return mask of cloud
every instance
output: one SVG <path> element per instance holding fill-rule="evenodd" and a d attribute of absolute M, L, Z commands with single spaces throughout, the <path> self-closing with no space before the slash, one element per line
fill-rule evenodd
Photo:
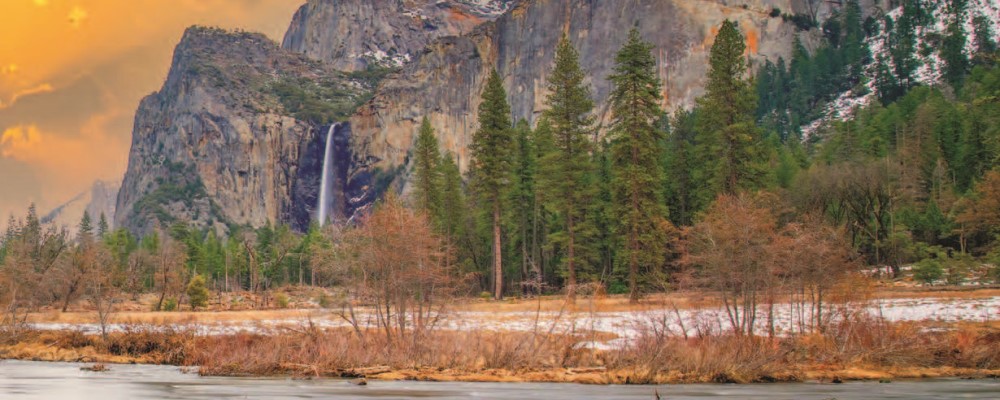
<path fill-rule="evenodd" d="M 129 116 L 124 109 L 115 107 L 104 113 L 92 116 L 83 124 L 75 135 L 55 134 L 43 131 L 35 124 L 14 126 L 4 130 L 0 138 L 0 159 L 14 160 L 31 167 L 39 179 L 35 183 L 42 198 L 39 205 L 42 210 L 64 200 L 68 194 L 78 192 L 88 187 L 96 179 L 119 179 L 127 161 L 128 143 L 113 139 L 109 135 L 109 126 L 116 124 L 116 121 Z"/>
<path fill-rule="evenodd" d="M 0 98 L 0 109 L 7 108 L 15 104 L 19 98 L 32 95 L 52 92 L 56 89 L 51 84 L 43 83 L 38 86 L 20 90 L 12 94 L 9 100 L 5 102 Z"/>
<path fill-rule="evenodd" d="M 18 159 L 17 155 L 27 149 L 32 149 L 41 142 L 41 135 L 35 125 L 30 126 L 19 126 L 7 129 L 0 136 L 0 156 Z"/>
<path fill-rule="evenodd" d="M 75 28 L 79 28 L 83 21 L 88 18 L 88 13 L 82 8 L 78 6 L 74 6 L 69 13 L 68 18 L 71 25 Z"/>
<path fill-rule="evenodd" d="M 29 204 L 37 201 L 41 197 L 38 185 L 39 179 L 34 168 L 16 160 L 0 157 L 0 182 L 3 182 L 3 190 L 0 190 L 0 226 L 4 225 L 9 215 L 23 216 Z"/>

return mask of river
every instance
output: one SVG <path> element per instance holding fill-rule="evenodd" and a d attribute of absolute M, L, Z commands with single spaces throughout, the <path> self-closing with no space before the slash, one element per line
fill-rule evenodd
<path fill-rule="evenodd" d="M 279 378 L 248 378 L 202 377 L 192 373 L 183 373 L 178 367 L 139 365 L 111 365 L 108 372 L 90 372 L 79 369 L 85 364 L 36 362 L 7 360 L 0 362 L 0 399 L 95 399 L 99 400 L 192 399 L 388 399 L 514 399 L 521 400 L 538 398 L 556 400 L 605 399 L 653 399 L 654 390 L 665 399 L 712 399 L 716 398 L 777 400 L 788 399 L 1000 399 L 1000 380 L 957 380 L 898 381 L 893 383 L 853 382 L 842 384 L 794 383 L 741 385 L 704 384 L 696 385 L 630 386 L 598 386 L 570 384 L 524 383 L 477 383 L 372 381 L 366 386 L 357 386 L 339 379 L 300 380 Z"/>

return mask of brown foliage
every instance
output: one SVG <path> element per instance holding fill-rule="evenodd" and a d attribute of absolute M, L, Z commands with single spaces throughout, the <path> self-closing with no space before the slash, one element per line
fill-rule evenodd
<path fill-rule="evenodd" d="M 359 226 L 345 231 L 338 237 L 331 238 L 334 244 L 332 250 L 320 258 L 321 267 L 342 282 L 352 298 L 345 300 L 341 316 L 354 326 L 357 335 L 362 337 L 365 330 L 355 314 L 354 301 L 371 306 L 377 326 L 388 340 L 406 337 L 409 330 L 419 335 L 435 327 L 449 298 L 453 296 L 460 285 L 443 240 L 434 232 L 425 214 L 406 208 L 396 196 L 389 195 Z"/>
<path fill-rule="evenodd" d="M 974 198 L 960 214 L 956 218 L 956 222 L 965 228 L 975 232 L 982 232 L 987 233 L 999 226 L 1000 226 L 1000 172 L 994 171 L 988 171 L 981 181 L 976 185 Z"/>
<path fill-rule="evenodd" d="M 682 264 L 693 268 L 692 274 L 695 284 L 716 291 L 721 295 L 728 318 L 734 333 L 753 335 L 757 314 L 757 305 L 773 282 L 773 262 L 775 253 L 772 248 L 777 231 L 776 220 L 769 210 L 761 206 L 765 198 L 743 194 L 739 196 L 721 195 L 698 223 L 684 230 L 684 254 L 681 260 Z"/>
<path fill-rule="evenodd" d="M 773 210 L 778 202 L 774 195 L 764 193 L 754 195 L 720 196 L 699 222 L 684 231 L 682 264 L 688 268 L 683 277 L 696 285 L 719 293 L 733 332 L 738 335 L 752 335 L 760 328 L 758 320 L 758 305 L 767 304 L 769 311 L 780 296 L 790 294 L 794 304 L 799 307 L 797 314 L 799 331 L 822 330 L 829 319 L 829 314 L 824 315 L 824 304 L 831 289 L 848 277 L 849 272 L 856 269 L 855 257 L 841 230 L 826 226 L 819 217 L 807 217 L 801 222 L 779 226 Z M 774 324 L 768 311 L 767 329 L 769 334 L 774 335 Z"/>

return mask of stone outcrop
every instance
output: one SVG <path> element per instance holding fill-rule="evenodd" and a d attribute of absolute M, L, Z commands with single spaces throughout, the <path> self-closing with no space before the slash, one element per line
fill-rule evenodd
<path fill-rule="evenodd" d="M 46 213 L 40 220 L 44 223 L 50 223 L 56 226 L 65 227 L 70 235 L 75 235 L 78 230 L 79 224 L 85 212 L 90 215 L 93 225 L 97 227 L 102 213 L 106 218 L 110 228 L 114 228 L 113 221 L 119 187 L 117 182 L 98 180 L 88 190 L 80 193 L 71 199 Z"/>
<path fill-rule="evenodd" d="M 340 70 L 349 71 L 361 71 L 374 64 L 400 66 L 419 55 L 422 50 L 436 38 L 464 34 L 484 22 L 494 19 L 503 13 L 514 0 L 311 0 L 297 11 L 283 41 L 283 47 L 325 62 Z"/>
<path fill-rule="evenodd" d="M 303 170 L 299 167 L 322 154 L 320 119 L 334 119 L 352 111 L 364 89 L 328 66 L 282 48 L 263 35 L 196 27 L 187 30 L 176 49 L 168 78 L 160 91 L 143 99 L 136 114 L 128 167 L 117 202 L 116 225 L 141 234 L 157 226 L 163 226 L 179 221 L 224 232 L 230 224 L 258 226 L 273 223 L 307 224 L 311 210 L 308 206 L 317 192 L 319 168 Z"/>
<path fill-rule="evenodd" d="M 805 0 L 744 1 L 662 0 L 535 0 L 521 2 L 496 21 L 485 23 L 466 35 L 442 38 L 432 43 L 398 75 L 383 83 L 374 98 L 351 118 L 356 171 L 371 170 L 388 171 L 405 164 L 420 119 L 426 114 L 436 128 L 443 148 L 456 154 L 464 170 L 469 164 L 468 146 L 477 127 L 477 110 L 480 94 L 489 70 L 495 67 L 504 78 L 515 117 L 534 122 L 543 110 L 546 91 L 546 77 L 552 67 L 556 45 L 563 33 L 569 37 L 580 52 L 582 65 L 589 74 L 599 120 L 608 119 L 606 99 L 611 88 L 606 78 L 611 72 L 615 53 L 624 42 L 630 26 L 638 26 L 644 38 L 654 44 L 660 76 L 666 83 L 663 95 L 665 109 L 690 106 L 703 92 L 709 50 L 719 25 L 726 19 L 736 20 L 746 35 L 751 58 L 757 61 L 787 56 L 796 33 L 792 24 L 769 14 L 776 7 L 787 12 L 805 12 Z"/>

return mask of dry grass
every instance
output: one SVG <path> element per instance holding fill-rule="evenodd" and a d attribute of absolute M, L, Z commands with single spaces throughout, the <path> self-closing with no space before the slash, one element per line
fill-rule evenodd
<path fill-rule="evenodd" d="M 301 309 L 297 310 L 257 310 L 194 312 L 187 311 L 177 312 L 159 312 L 145 311 L 119 312 L 112 315 L 112 323 L 166 325 L 176 325 L 206 323 L 248 322 L 270 321 L 288 319 L 303 319 L 315 313 L 316 310 Z M 95 312 L 71 312 L 63 313 L 56 311 L 48 311 L 29 315 L 28 322 L 37 323 L 59 323 L 72 324 L 97 323 L 97 316 Z"/>
<path fill-rule="evenodd" d="M 580 348 L 581 335 L 442 331 L 390 340 L 375 334 L 361 338 L 346 329 L 320 329 L 306 325 L 274 335 L 242 334 L 198 337 L 192 333 L 138 325 L 104 338 L 71 331 L 26 333 L 19 340 L 0 345 L 0 358 L 117 363 L 133 362 L 199 366 L 202 374 L 240 376 L 364 377 L 382 379 L 456 380 L 469 381 L 537 381 L 595 383 L 772 382 L 777 381 L 875 379 L 950 376 L 1000 376 L 1000 329 L 994 324 L 951 324 L 945 328 L 913 323 L 888 323 L 875 319 L 856 319 L 831 326 L 826 333 L 787 338 L 745 337 L 721 334 L 686 339 L 651 330 L 644 333 L 629 346 L 607 352 Z"/>
<path fill-rule="evenodd" d="M 651 294 L 643 298 L 639 304 L 630 304 L 627 295 L 615 295 L 580 297 L 574 305 L 567 305 L 563 296 L 543 296 L 539 298 L 510 298 L 500 301 L 470 299 L 457 303 L 455 309 L 461 311 L 496 312 L 531 312 L 539 310 L 550 312 L 560 311 L 579 312 L 606 312 L 659 310 L 676 308 L 681 309 L 717 308 L 722 306 L 721 298 L 710 292 L 698 291 L 675 291 L 675 292 Z M 835 289 L 830 301 L 835 302 L 865 299 L 980 299 L 1000 296 L 1000 288 L 962 287 L 898 287 L 873 285 L 871 280 L 857 278 Z M 789 300 L 782 295 L 774 300 L 779 303 Z"/>
<path fill-rule="evenodd" d="M 512 371 L 558 368 L 587 362 L 587 352 L 574 351 L 575 338 L 565 336 L 533 336 L 529 334 L 512 334 L 488 332 L 439 332 L 391 341 L 376 335 L 360 338 L 347 330 L 306 330 L 279 335 L 240 334 L 229 336 L 199 337 L 191 345 L 191 356 L 186 361 L 191 365 L 200 365 L 202 374 L 215 375 L 249 375 L 254 376 L 288 374 L 314 376 L 356 377 L 377 375 L 394 371 L 427 369 L 440 372 L 450 370 L 469 372 L 500 369 Z"/>
<path fill-rule="evenodd" d="M 732 382 L 737 383 L 787 381 L 810 379 L 846 380 L 851 379 L 879 379 L 896 377 L 969 376 L 996 376 L 1000 371 L 1000 330 L 988 324 L 955 324 L 943 329 L 915 323 L 889 323 L 873 318 L 858 318 L 831 326 L 826 333 L 784 338 L 743 337 L 728 335 L 717 335 L 686 339 L 649 332 L 642 335 L 632 346 L 610 354 L 609 367 L 630 372 L 626 380 L 633 383 L 686 382 Z"/>
<path fill-rule="evenodd" d="M 127 301 L 118 307 L 119 311 L 112 316 L 113 323 L 172 325 L 181 324 L 254 322 L 287 319 L 303 319 L 320 311 L 309 301 L 319 297 L 322 289 L 314 288 L 285 288 L 280 291 L 287 294 L 291 300 L 289 309 L 248 309 L 244 306 L 250 302 L 253 295 L 245 293 L 230 293 L 221 298 L 213 296 L 213 304 L 205 311 L 151 312 L 151 306 L 155 301 L 155 295 L 145 295 L 136 300 Z M 680 291 L 647 295 L 639 304 L 630 304 L 625 295 L 615 295 L 580 297 L 574 305 L 568 305 L 563 296 L 543 296 L 539 298 L 509 298 L 502 301 L 488 301 L 470 298 L 457 301 L 452 310 L 461 311 L 507 313 L 540 311 L 578 313 L 599 312 L 646 311 L 655 310 L 717 308 L 721 306 L 721 300 L 711 293 Z M 829 301 L 836 302 L 848 299 L 980 299 L 1000 296 L 1000 288 L 952 287 L 880 287 L 859 284 L 851 284 L 851 294 L 839 289 Z M 97 316 L 86 301 L 71 308 L 72 312 L 63 313 L 56 309 L 49 308 L 29 315 L 28 322 L 79 324 L 97 322 Z M 233 306 L 234 299 L 242 299 L 242 305 Z M 776 298 L 777 303 L 788 299 Z"/>

